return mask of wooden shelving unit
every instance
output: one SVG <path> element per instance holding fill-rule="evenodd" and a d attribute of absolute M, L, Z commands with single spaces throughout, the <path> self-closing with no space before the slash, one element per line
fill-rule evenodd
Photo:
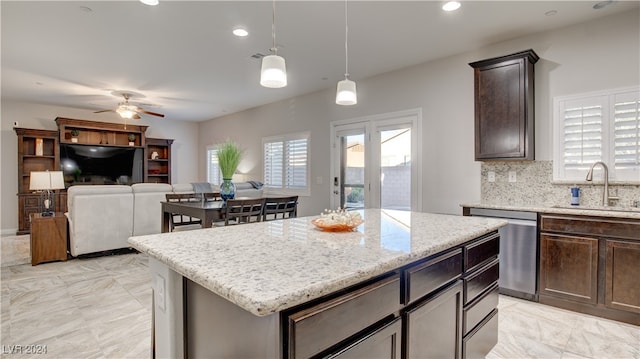
<path fill-rule="evenodd" d="M 147 138 L 146 141 L 147 147 L 145 161 L 146 175 L 145 182 L 158 183 L 171 183 L 171 146 L 173 142 L 173 139 L 167 139 Z"/>
<path fill-rule="evenodd" d="M 161 183 L 171 183 L 171 151 L 172 139 L 145 138 L 148 126 L 130 124 L 110 123 L 58 117 L 54 120 L 58 126 L 58 131 L 20 128 L 14 129 L 18 136 L 18 175 L 19 221 L 17 234 L 28 234 L 30 230 L 30 214 L 40 212 L 40 193 L 29 192 L 30 176 L 31 171 L 60 170 L 60 144 L 74 144 L 92 146 L 131 147 L 142 148 L 144 152 L 144 182 Z M 67 209 L 66 190 L 55 191 L 55 211 L 64 213 Z M 151 158 L 154 152 L 158 154 L 157 158 Z"/>
<path fill-rule="evenodd" d="M 129 135 L 134 136 L 133 146 L 142 147 L 146 146 L 145 133 L 148 126 L 100 122 L 57 117 L 55 120 L 58 125 L 60 138 L 60 143 L 70 144 L 71 143 L 91 145 L 116 146 L 129 146 Z M 77 136 L 72 135 L 74 131 L 77 132 Z"/>
<path fill-rule="evenodd" d="M 14 128 L 18 138 L 18 204 L 19 208 L 18 225 L 17 235 L 26 234 L 30 233 L 30 214 L 40 212 L 40 194 L 29 190 L 30 184 L 30 174 L 34 171 L 54 171 L 60 168 L 58 135 L 58 131 L 20 128 Z M 55 211 L 66 211 L 66 200 L 63 204 L 59 201 L 61 193 L 56 191 Z"/>

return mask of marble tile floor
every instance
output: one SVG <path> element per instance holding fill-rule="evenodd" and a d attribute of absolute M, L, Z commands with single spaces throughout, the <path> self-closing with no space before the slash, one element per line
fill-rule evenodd
<path fill-rule="evenodd" d="M 151 312 L 151 291 L 147 256 L 142 254 L 124 254 L 103 257 L 48 263 L 32 266 L 28 264 L 2 265 L 0 281 L 1 292 L 0 358 L 148 358 L 150 354 Z M 565 359 L 640 358 L 640 327 L 572 312 L 505 296 L 499 296 L 499 342 L 486 358 L 554 358 Z M 13 355 L 8 353 L 13 345 L 32 345 L 46 345 L 47 355 Z"/>

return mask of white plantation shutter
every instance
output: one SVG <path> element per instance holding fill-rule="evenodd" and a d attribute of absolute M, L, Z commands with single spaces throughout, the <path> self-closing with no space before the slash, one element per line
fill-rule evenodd
<path fill-rule="evenodd" d="M 217 153 L 215 146 L 207 146 L 207 181 L 213 184 L 218 185 L 222 182 L 221 173 L 218 160 Z"/>
<path fill-rule="evenodd" d="M 586 172 L 593 163 L 603 160 L 603 107 L 602 103 L 604 99 L 599 97 L 590 98 L 566 102 L 563 111 L 563 160 L 565 169 L 570 171 L 574 170 Z"/>
<path fill-rule="evenodd" d="M 584 181 L 588 170 L 597 160 L 606 163 L 609 168 L 609 180 L 640 183 L 640 89 L 635 89 L 605 91 L 595 94 L 586 94 L 554 99 L 556 132 L 554 137 L 556 145 L 554 152 L 554 180 L 567 181 Z"/>
<path fill-rule="evenodd" d="M 283 188 L 283 171 L 284 149 L 283 151 L 284 143 L 281 141 L 276 141 L 272 142 L 268 142 L 264 144 L 264 184 L 266 187 L 279 188 Z"/>
<path fill-rule="evenodd" d="M 629 92 L 616 95 L 614 103 L 614 159 L 616 169 L 620 169 L 633 170 L 637 171 L 640 166 L 640 92 Z"/>
<path fill-rule="evenodd" d="M 263 139 L 264 158 L 263 159 L 264 177 L 263 181 L 266 188 L 275 190 L 277 192 L 303 194 L 308 194 L 309 188 L 309 167 L 308 160 L 309 132 L 301 133 L 267 138 Z"/>
<path fill-rule="evenodd" d="M 307 138 L 301 139 L 287 141 L 286 146 L 286 184 L 287 188 L 296 189 L 304 189 L 307 185 Z"/>

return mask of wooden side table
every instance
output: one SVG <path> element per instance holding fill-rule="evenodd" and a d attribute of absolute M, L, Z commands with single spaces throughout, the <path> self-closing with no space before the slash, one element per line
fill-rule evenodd
<path fill-rule="evenodd" d="M 32 265 L 36 265 L 40 263 L 59 260 L 67 261 L 67 220 L 63 213 L 59 212 L 55 212 L 53 216 L 43 216 L 39 213 L 33 213 L 30 215 L 31 229 L 30 241 L 31 253 L 31 261 Z"/>

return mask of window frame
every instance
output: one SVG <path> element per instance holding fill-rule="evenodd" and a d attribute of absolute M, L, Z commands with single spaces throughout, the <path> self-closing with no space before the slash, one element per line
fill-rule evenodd
<path fill-rule="evenodd" d="M 207 165 L 206 172 L 207 182 L 211 183 L 218 186 L 222 183 L 222 176 L 219 165 L 217 161 L 217 145 L 208 145 L 206 148 L 206 157 Z M 211 178 L 211 166 L 214 165 L 217 167 L 217 174 L 218 172 L 217 178 Z M 212 157 L 211 152 L 215 152 L 216 163 L 212 163 Z"/>
<path fill-rule="evenodd" d="M 263 189 L 265 193 L 270 194 L 310 196 L 310 162 L 311 154 L 310 156 L 311 136 L 310 131 L 303 131 L 294 133 L 273 136 L 263 137 L 262 140 L 262 181 L 264 184 Z M 287 158 L 285 155 L 287 142 L 301 140 L 306 140 L 306 163 L 305 174 L 306 182 L 304 188 L 287 188 L 286 180 L 287 164 Z M 269 143 L 275 143 L 278 142 L 283 142 L 282 173 L 282 187 L 275 187 L 268 183 L 265 175 L 266 165 L 266 160 L 265 145 Z"/>
<path fill-rule="evenodd" d="M 636 95 L 636 99 L 640 102 L 640 87 L 635 86 L 563 96 L 553 97 L 553 182 L 574 184 L 581 183 L 590 183 L 585 180 L 590 165 L 586 164 L 587 168 L 573 169 L 567 169 L 565 165 L 565 149 L 564 144 L 566 135 L 564 130 L 565 120 L 564 111 L 567 105 L 572 102 L 576 103 L 581 101 L 597 103 L 602 107 L 601 118 L 601 161 L 607 164 L 609 171 L 609 183 L 640 184 L 640 164 L 628 169 L 616 168 L 615 155 L 615 112 L 617 96 Z M 601 167 L 597 166 L 596 171 L 602 171 Z M 603 175 L 596 175 L 597 179 Z"/>

